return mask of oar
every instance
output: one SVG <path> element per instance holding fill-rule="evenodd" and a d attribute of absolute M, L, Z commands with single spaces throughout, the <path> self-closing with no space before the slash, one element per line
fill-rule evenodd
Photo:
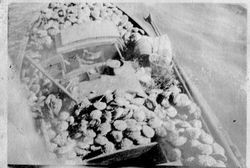
<path fill-rule="evenodd" d="M 149 15 L 146 17 L 144 17 L 144 20 L 150 24 L 157 36 L 160 36 L 161 35 L 160 31 L 158 27 L 154 22 L 152 19 L 152 16 L 150 12 Z"/>

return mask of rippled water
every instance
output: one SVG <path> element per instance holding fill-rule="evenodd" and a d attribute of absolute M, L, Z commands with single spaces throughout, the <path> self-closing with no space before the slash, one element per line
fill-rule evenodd
<path fill-rule="evenodd" d="M 214 4 L 165 4 L 121 4 L 138 18 L 142 19 L 149 11 L 153 14 L 155 21 L 163 33 L 167 33 L 171 39 L 173 47 L 175 51 L 178 62 L 181 65 L 205 98 L 221 122 L 224 127 L 229 133 L 232 139 L 237 144 L 244 157 L 246 150 L 246 44 L 247 46 L 246 38 L 247 22 L 246 9 L 240 5 Z M 44 4 L 11 4 L 9 8 L 9 55 L 15 62 L 19 47 L 20 42 L 25 34 L 25 31 L 32 18 Z"/>

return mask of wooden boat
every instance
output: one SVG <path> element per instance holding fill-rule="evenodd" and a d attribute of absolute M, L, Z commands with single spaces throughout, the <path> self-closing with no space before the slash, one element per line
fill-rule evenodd
<path fill-rule="evenodd" d="M 63 93 L 76 103 L 79 103 L 80 97 L 76 97 L 69 88 L 71 83 L 74 79 L 74 77 L 79 77 L 77 82 L 84 83 L 82 88 L 87 88 L 87 92 L 91 90 L 96 79 L 98 79 L 101 75 L 99 67 L 105 66 L 105 61 L 110 58 L 117 57 L 119 61 L 123 61 L 122 50 L 125 47 L 124 42 L 109 22 L 101 24 L 108 30 L 100 31 L 98 26 L 99 22 L 95 23 L 95 22 L 86 26 L 70 27 L 55 36 L 55 42 L 54 51 L 48 50 L 54 54 L 53 58 L 50 53 L 48 58 L 38 62 L 27 55 L 31 36 L 29 31 L 19 55 L 20 63 L 19 67 L 21 71 L 26 63 L 28 62 L 54 83 Z M 192 83 L 183 70 L 174 59 L 172 63 L 175 76 L 180 83 L 184 93 L 201 108 L 202 113 L 201 120 L 205 131 L 211 134 L 217 143 L 221 144 L 225 150 L 227 160 L 226 167 L 245 167 L 244 160 L 237 148 L 230 139 L 228 135 L 222 127 L 219 121 L 197 89 Z M 164 150 L 164 146 L 156 142 L 145 145 L 141 145 L 125 150 L 119 150 L 110 154 L 104 154 L 90 158 L 84 161 L 83 164 L 90 165 L 140 166 L 151 165 L 180 166 L 184 165 L 179 162 L 170 162 Z M 143 30 L 147 36 L 159 36 L 160 32 L 150 18 L 148 21 L 153 25 L 153 29 L 151 29 L 141 20 L 131 17 L 122 7 L 118 6 L 118 8 L 124 15 L 128 16 L 130 22 L 136 27 Z M 94 61 L 90 60 L 85 60 L 87 65 L 83 66 L 75 65 L 68 63 L 69 67 L 67 67 L 66 58 L 68 58 L 76 53 L 84 54 L 83 50 L 87 48 L 91 50 L 92 56 L 96 54 L 96 58 Z M 106 88 L 102 85 L 100 93 L 103 93 L 107 89 L 117 89 L 109 86 L 108 84 Z M 35 20 L 31 25 L 30 30 L 33 29 L 38 21 L 36 16 Z M 97 69 L 94 74 L 87 71 L 93 67 Z M 99 51 L 104 51 L 106 48 L 108 54 L 98 54 Z M 124 82 L 117 82 L 116 86 L 122 85 Z M 53 67 L 60 67 L 59 70 L 53 70 Z M 84 29 L 81 34 L 74 33 Z M 74 31 L 73 29 L 78 29 L 78 31 Z M 90 86 L 85 83 L 91 83 Z M 133 91 L 138 90 L 136 87 Z M 93 34 L 90 32 L 96 32 Z M 82 93 L 80 94 L 86 96 Z"/>

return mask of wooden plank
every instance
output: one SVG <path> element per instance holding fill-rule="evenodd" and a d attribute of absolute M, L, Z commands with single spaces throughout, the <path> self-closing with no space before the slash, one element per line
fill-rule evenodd
<path fill-rule="evenodd" d="M 118 39 L 113 37 L 108 38 L 104 38 L 98 37 L 100 38 L 94 38 L 80 41 L 72 43 L 69 45 L 61 46 L 57 44 L 57 49 L 56 49 L 58 53 L 64 53 L 85 48 L 97 45 L 103 45 L 112 44 L 116 42 L 117 40 Z"/>
<path fill-rule="evenodd" d="M 86 160 L 87 165 L 111 165 L 111 164 L 126 160 L 138 157 L 143 154 L 147 152 L 159 143 L 156 142 L 152 142 L 152 143 L 145 145 L 141 145 L 133 147 L 134 148 L 118 150 L 114 152 L 111 154 L 103 154 L 99 156 Z"/>
<path fill-rule="evenodd" d="M 86 40 L 94 38 L 105 37 L 110 37 L 119 38 L 119 34 L 118 30 L 116 26 L 113 22 L 109 21 L 102 21 L 100 22 L 90 22 L 87 24 L 82 24 L 70 27 L 70 28 L 63 29 L 59 35 L 61 36 L 61 43 L 62 45 L 66 45 L 77 41 Z"/>

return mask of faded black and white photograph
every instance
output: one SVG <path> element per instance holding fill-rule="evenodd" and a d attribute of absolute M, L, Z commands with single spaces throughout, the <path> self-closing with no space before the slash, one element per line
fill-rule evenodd
<path fill-rule="evenodd" d="M 49 168 L 69 165 L 73 167 L 153 167 L 157 166 L 172 167 L 219 167 L 246 168 L 247 152 L 247 20 L 247 3 L 198 3 L 132 2 L 122 3 L 100 2 L 34 2 L 8 3 L 8 45 L 7 123 L 7 163 L 9 168 L 35 167 Z"/>

